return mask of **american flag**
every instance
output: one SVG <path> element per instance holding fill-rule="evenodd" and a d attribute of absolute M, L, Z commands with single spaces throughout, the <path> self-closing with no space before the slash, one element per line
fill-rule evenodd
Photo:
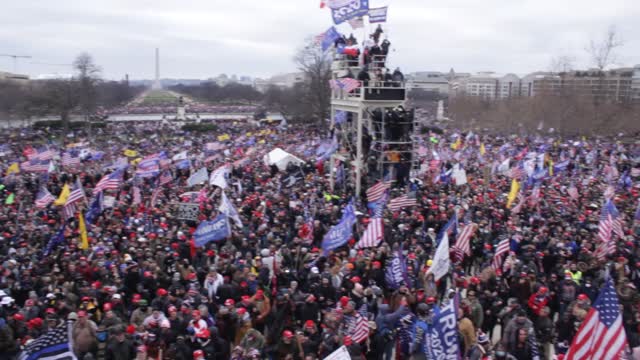
<path fill-rule="evenodd" d="M 608 279 L 593 306 L 589 311 L 580 328 L 576 334 L 568 351 L 564 358 L 568 360 L 599 360 L 620 359 L 623 351 L 627 345 L 627 338 L 623 325 L 617 295 L 611 279 Z"/>
<path fill-rule="evenodd" d="M 150 205 L 151 207 L 155 206 L 156 203 L 158 199 L 158 197 L 160 193 L 160 189 L 158 186 L 152 193 L 152 195 L 150 201 Z"/>
<path fill-rule="evenodd" d="M 60 360 L 75 360 L 76 358 L 71 348 L 71 323 L 70 323 L 51 329 L 31 343 L 25 347 L 19 356 L 17 360 L 55 359 Z"/>
<path fill-rule="evenodd" d="M 522 163 L 519 163 L 519 164 L 515 166 L 510 170 L 509 177 L 517 180 L 523 178 L 526 174 Z"/>
<path fill-rule="evenodd" d="M 36 196 L 35 205 L 38 208 L 45 208 L 52 202 L 56 199 L 45 187 L 42 187 Z"/>
<path fill-rule="evenodd" d="M 417 205 L 417 201 L 414 193 L 410 193 L 393 199 L 389 201 L 388 208 L 393 212 L 397 211 L 405 207 L 409 207 Z"/>
<path fill-rule="evenodd" d="M 27 161 L 26 161 L 20 164 L 20 167 L 22 171 L 29 172 L 48 172 L 48 171 L 50 167 L 50 161 L 48 160 L 42 160 L 35 159 Z"/>
<path fill-rule="evenodd" d="M 603 207 L 600 217 L 598 228 L 598 237 L 606 246 L 596 253 L 599 260 L 603 260 L 606 255 L 615 252 L 615 242 L 612 238 L 612 232 L 616 233 L 619 237 L 624 237 L 620 215 L 617 209 L 611 200 L 608 200 Z"/>
<path fill-rule="evenodd" d="M 604 198 L 608 200 L 609 199 L 613 198 L 613 197 L 615 194 L 615 189 L 613 185 L 609 184 L 606 188 L 604 192 Z"/>
<path fill-rule="evenodd" d="M 414 329 L 414 325 L 416 321 L 416 317 L 412 312 L 400 318 L 398 322 L 398 337 L 400 349 L 400 352 L 404 353 L 408 353 L 410 346 L 414 341 L 415 337 Z"/>
<path fill-rule="evenodd" d="M 572 198 L 570 199 L 576 200 L 579 198 L 579 194 L 577 188 L 573 182 L 572 182 L 570 186 L 567 191 L 568 195 Z"/>
<path fill-rule="evenodd" d="M 495 254 L 493 258 L 492 263 L 491 265 L 494 270 L 500 269 L 501 267 L 502 261 L 505 255 L 509 252 L 510 248 L 510 242 L 508 238 L 502 240 L 497 246 Z"/>
<path fill-rule="evenodd" d="M 211 142 L 205 144 L 205 150 L 208 151 L 215 151 L 222 150 L 226 148 L 226 145 L 223 144 L 218 142 Z"/>
<path fill-rule="evenodd" d="M 103 176 L 99 182 L 98 182 L 93 190 L 93 195 L 97 194 L 102 191 L 107 190 L 117 190 L 121 186 L 123 179 L 123 169 L 118 169 L 110 174 Z"/>
<path fill-rule="evenodd" d="M 363 234 L 361 238 L 355 246 L 355 249 L 359 249 L 363 248 L 374 247 L 378 245 L 383 238 L 384 231 L 383 230 L 383 223 L 382 219 L 378 217 L 373 217 L 375 218 L 371 218 L 367 228 Z"/>
<path fill-rule="evenodd" d="M 435 160 L 430 160 L 429 165 L 429 171 L 434 172 L 435 172 L 440 168 L 441 164 L 441 160 L 433 159 Z"/>
<path fill-rule="evenodd" d="M 478 226 L 476 223 L 467 223 L 464 227 L 460 233 L 456 241 L 454 248 L 454 250 L 458 256 L 460 261 L 464 258 L 464 254 L 470 257 L 471 253 L 470 244 L 470 240 L 477 230 Z"/>
<path fill-rule="evenodd" d="M 530 198 L 532 204 L 537 204 L 539 201 L 541 196 L 541 192 L 540 185 L 535 185 L 532 191 Z"/>
<path fill-rule="evenodd" d="M 65 206 L 72 205 L 82 200 L 86 200 L 85 194 L 81 183 L 80 182 L 79 177 L 76 181 L 76 183 L 73 187 L 66 201 Z"/>
<path fill-rule="evenodd" d="M 343 91 L 348 93 L 361 86 L 361 85 L 360 81 L 352 78 L 344 78 L 340 79 L 330 80 L 330 86 L 335 90 L 341 89 Z"/>
<path fill-rule="evenodd" d="M 159 160 L 155 159 L 147 159 L 149 160 L 144 160 L 138 163 L 136 170 L 136 175 L 144 178 L 147 177 L 153 177 L 157 176 L 160 170 Z"/>
<path fill-rule="evenodd" d="M 520 192 L 517 196 L 518 202 L 518 203 L 511 211 L 511 213 L 516 215 L 521 211 L 526 199 Z"/>
<path fill-rule="evenodd" d="M 373 202 L 377 201 L 383 197 L 386 191 L 390 188 L 391 184 L 390 182 L 384 181 L 379 181 L 379 182 L 369 188 L 366 192 L 367 198 L 369 202 Z"/>
<path fill-rule="evenodd" d="M 71 152 L 65 152 L 62 157 L 62 166 L 66 167 L 80 165 L 81 161 L 80 157 L 76 154 L 72 154 Z"/>
<path fill-rule="evenodd" d="M 32 155 L 27 155 L 28 160 L 51 160 L 57 154 L 54 150 L 46 148 L 41 148 L 37 152 L 33 152 L 29 153 Z"/>
<path fill-rule="evenodd" d="M 173 177 L 170 171 L 168 170 L 166 170 L 162 172 L 159 177 L 159 185 L 161 186 L 169 183 L 173 181 Z"/>
<path fill-rule="evenodd" d="M 357 343 L 360 343 L 366 340 L 369 336 L 369 332 L 367 304 L 365 302 L 359 310 L 355 312 L 355 315 L 346 317 L 345 322 L 347 326 L 346 334 L 350 335 L 353 341 Z"/>
<path fill-rule="evenodd" d="M 141 194 L 140 188 L 138 186 L 134 186 L 133 189 L 133 204 L 136 204 L 134 205 L 140 204 L 142 199 Z"/>
<path fill-rule="evenodd" d="M 69 204 L 65 204 L 62 209 L 63 219 L 64 220 L 71 219 L 69 218 L 75 217 L 75 214 L 77 210 L 77 207 L 75 203 L 71 203 Z"/>

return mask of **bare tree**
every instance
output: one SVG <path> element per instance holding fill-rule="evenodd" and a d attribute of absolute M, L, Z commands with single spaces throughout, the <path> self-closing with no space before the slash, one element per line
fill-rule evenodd
<path fill-rule="evenodd" d="M 601 72 L 607 67 L 617 62 L 617 58 L 616 49 L 624 45 L 624 41 L 622 40 L 617 32 L 616 27 L 612 25 L 607 30 L 603 39 L 599 40 L 591 39 L 585 50 L 586 50 L 589 55 L 594 66 L 596 66 Z"/>
<path fill-rule="evenodd" d="M 294 60 L 298 67 L 304 74 L 305 79 L 303 83 L 305 86 L 303 99 L 309 110 L 314 121 L 318 122 L 322 122 L 328 117 L 330 104 L 330 96 L 329 81 L 331 78 L 331 58 L 329 54 L 324 52 L 320 45 L 314 43 L 310 37 L 306 41 L 307 45 L 299 50 L 295 56 Z"/>
<path fill-rule="evenodd" d="M 89 134 L 91 137 L 91 117 L 95 112 L 97 104 L 97 85 L 100 81 L 100 67 L 95 64 L 91 55 L 85 52 L 84 52 L 77 56 L 73 64 L 74 67 L 77 73 L 80 95 L 80 106 L 88 127 Z"/>
<path fill-rule="evenodd" d="M 560 55 L 558 56 L 554 56 L 551 60 L 550 67 L 550 71 L 556 73 L 566 73 L 574 69 L 576 59 L 575 56 L 569 55 Z"/>

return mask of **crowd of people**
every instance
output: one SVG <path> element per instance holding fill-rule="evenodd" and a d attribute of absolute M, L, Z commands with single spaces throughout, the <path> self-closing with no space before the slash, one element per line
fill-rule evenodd
<path fill-rule="evenodd" d="M 623 356 L 631 360 L 631 352 L 640 345 L 640 254 L 638 206 L 640 145 L 603 138 L 567 139 L 534 135 L 505 137 L 448 131 L 443 134 L 424 134 L 417 155 L 423 165 L 412 173 L 412 183 L 389 188 L 389 199 L 411 193 L 416 204 L 381 211 L 383 235 L 376 247 L 357 246 L 374 215 L 367 208 L 367 191 L 378 179 L 368 179 L 359 195 L 346 176 L 331 189 L 326 153 L 316 153 L 326 138 L 326 131 L 308 126 L 259 131 L 241 123 L 221 123 L 217 133 L 193 134 L 174 129 L 140 126 L 111 125 L 89 140 L 80 129 L 71 137 L 52 131 L 24 129 L 19 134 L 3 133 L 0 202 L 0 359 L 13 359 L 55 328 L 70 326 L 70 347 L 78 359 L 322 359 L 344 346 L 352 359 L 428 359 L 423 335 L 439 308 L 456 301 L 458 353 L 462 359 L 559 359 L 565 354 L 607 278 L 614 279 L 627 345 Z M 239 214 L 227 239 L 195 246 L 194 233 L 200 223 L 218 217 L 224 194 Z M 451 252 L 452 267 L 437 282 L 431 269 L 438 243 L 445 233 L 453 246 L 466 226 L 475 226 L 468 255 Z M 325 235 L 340 219 L 352 199 L 358 214 L 349 241 L 326 252 Z M 66 185 L 85 194 L 72 213 L 63 210 L 65 204 L 42 203 L 43 188 L 58 200 Z M 604 204 L 615 204 L 619 227 L 609 232 L 609 246 L 603 249 L 599 223 Z M 227 187 L 207 181 L 188 186 L 188 178 L 204 166 L 210 173 L 228 164 Z M 265 164 L 264 154 L 280 147 L 306 163 L 281 167 Z M 385 276 L 398 251 L 403 254 L 406 282 L 392 286 Z M 62 165 L 67 150 L 79 144 L 104 155 Z M 24 162 L 48 149 L 55 152 L 46 171 L 25 169 Z M 177 203 L 198 203 L 195 220 L 179 216 Z M 123 181 L 94 194 L 104 177 L 119 170 Z M 161 153 L 158 173 L 141 172 L 138 165 Z M 506 204 L 515 179 L 521 184 L 517 199 L 507 208 Z M 496 263 L 496 251 L 508 239 L 508 253 Z M 465 169 L 466 180 L 451 176 L 450 169 Z M 186 150 L 186 159 L 167 160 Z M 13 163 L 24 163 L 18 172 Z"/>
<path fill-rule="evenodd" d="M 118 115 L 133 114 L 137 115 L 146 114 L 175 114 L 177 110 L 177 101 L 150 105 L 138 104 L 120 107 L 115 107 L 105 112 L 109 115 Z M 209 105 L 196 103 L 185 105 L 185 112 L 189 114 L 193 114 L 216 113 L 220 114 L 241 113 L 254 113 L 258 106 L 246 105 Z"/>

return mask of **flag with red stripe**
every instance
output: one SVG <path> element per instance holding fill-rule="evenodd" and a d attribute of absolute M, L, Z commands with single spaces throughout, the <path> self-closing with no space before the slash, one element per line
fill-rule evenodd
<path fill-rule="evenodd" d="M 388 208 L 393 212 L 397 211 L 405 207 L 411 207 L 417 205 L 417 201 L 415 197 L 414 197 L 409 194 L 407 194 L 393 199 L 389 201 Z"/>
<path fill-rule="evenodd" d="M 384 181 L 379 181 L 379 182 L 369 188 L 366 192 L 368 202 L 373 202 L 377 201 L 382 198 L 385 192 L 386 191 L 390 188 L 391 184 L 390 182 Z"/>
<path fill-rule="evenodd" d="M 573 340 L 570 348 L 565 356 L 566 360 L 609 360 L 620 359 L 623 351 L 627 345 L 627 339 L 622 320 L 622 316 L 620 312 L 618 298 L 612 280 L 608 279 L 605 285 L 594 304 L 583 321 Z"/>
<path fill-rule="evenodd" d="M 462 260 L 465 253 L 467 256 L 471 256 L 470 240 L 473 236 L 477 230 L 478 226 L 476 223 L 470 223 L 465 225 L 458 237 L 455 244 L 454 248 L 462 257 L 458 260 Z"/>
<path fill-rule="evenodd" d="M 361 238 L 355 246 L 355 249 L 359 249 L 363 248 L 374 247 L 378 245 L 382 241 L 384 233 L 383 228 L 383 222 L 381 218 L 371 218 L 367 227 Z"/>
<path fill-rule="evenodd" d="M 500 269 L 505 255 L 509 252 L 510 248 L 510 242 L 508 238 L 503 240 L 497 245 L 495 254 L 494 255 L 491 266 L 495 270 Z"/>

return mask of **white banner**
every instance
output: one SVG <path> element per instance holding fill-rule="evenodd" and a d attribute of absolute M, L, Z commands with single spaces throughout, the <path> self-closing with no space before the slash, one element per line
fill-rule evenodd
<path fill-rule="evenodd" d="M 343 345 L 335 351 L 328 356 L 323 359 L 325 360 L 351 360 L 351 358 L 347 349 L 344 345 Z"/>
<path fill-rule="evenodd" d="M 437 248 L 436 252 L 434 256 L 433 263 L 431 268 L 429 268 L 428 273 L 434 273 L 434 278 L 437 282 L 441 278 L 448 273 L 450 267 L 449 246 L 449 240 L 447 231 L 445 231 L 440 243 Z"/>

